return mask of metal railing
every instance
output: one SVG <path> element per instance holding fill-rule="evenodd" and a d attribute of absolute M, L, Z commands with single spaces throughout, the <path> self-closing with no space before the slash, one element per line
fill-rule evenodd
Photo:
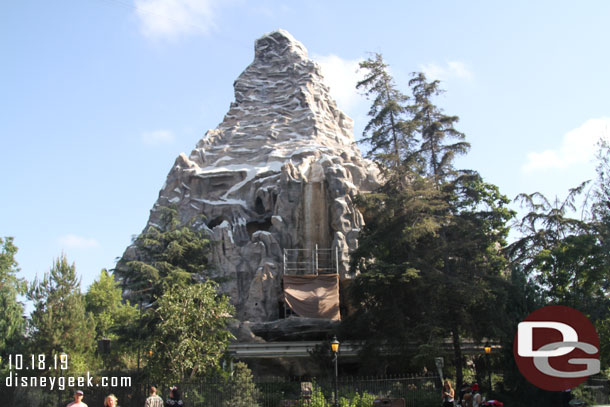
<path fill-rule="evenodd" d="M 338 248 L 330 249 L 320 249 L 317 244 L 314 249 L 284 249 L 283 256 L 283 261 L 284 265 L 283 270 L 285 275 L 307 275 L 330 274 L 337 274 L 339 266 L 339 257 Z"/>
<path fill-rule="evenodd" d="M 161 396 L 166 399 L 170 385 L 177 385 L 187 406 L 192 407 L 263 407 L 310 406 L 304 393 L 302 383 L 307 382 L 312 384 L 314 398 L 318 398 L 316 406 L 330 407 L 334 398 L 334 379 L 329 377 L 318 378 L 288 377 L 260 378 L 241 382 L 232 377 L 214 379 L 206 378 L 180 383 L 155 383 Z M 439 404 L 440 381 L 438 376 L 430 375 L 415 375 L 409 376 L 359 377 L 339 377 L 338 384 L 339 398 L 353 399 L 356 395 L 365 396 L 370 400 L 377 398 L 404 398 L 408 407 L 420 407 L 435 406 Z M 41 388 L 17 388 L 4 395 L 4 401 L 11 405 L 27 405 L 31 407 L 65 406 L 71 400 L 71 389 L 66 389 L 60 392 L 45 390 Z M 118 397 L 120 406 L 143 406 L 147 396 L 148 380 L 139 381 L 135 380 L 129 388 L 84 388 L 86 402 L 90 405 L 102 405 L 105 396 L 113 392 Z"/>
<path fill-rule="evenodd" d="M 248 384 L 238 383 L 230 379 L 226 381 L 221 380 L 215 381 L 204 380 L 182 384 L 181 387 L 189 406 L 198 407 L 224 407 L 248 404 L 248 400 L 255 400 L 257 407 L 305 406 L 309 405 L 303 395 L 301 382 L 313 382 L 314 395 L 326 399 L 325 405 L 331 407 L 334 396 L 334 378 L 295 378 L 258 378 Z M 438 376 L 421 376 L 370 377 L 339 377 L 338 384 L 339 398 L 353 399 L 356 394 L 362 396 L 366 394 L 371 398 L 404 398 L 407 406 L 413 407 L 436 406 L 439 400 L 440 382 Z"/>

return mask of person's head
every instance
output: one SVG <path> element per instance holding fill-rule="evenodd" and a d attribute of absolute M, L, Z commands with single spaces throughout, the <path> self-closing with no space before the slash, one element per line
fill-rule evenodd
<path fill-rule="evenodd" d="M 476 383 L 474 383 L 471 387 L 472 391 L 474 392 L 478 392 L 480 389 L 479 385 Z"/>
<path fill-rule="evenodd" d="M 449 379 L 445 379 L 445 381 L 443 387 L 444 389 L 451 390 L 452 388 L 451 383 Z"/>
<path fill-rule="evenodd" d="M 149 390 L 149 394 L 151 395 L 155 395 L 157 391 L 156 387 L 154 386 L 150 386 Z"/>
<path fill-rule="evenodd" d="M 74 392 L 74 398 L 75 402 L 81 402 L 84 396 L 84 394 L 82 390 L 78 390 Z"/>
<path fill-rule="evenodd" d="M 173 386 L 170 390 L 170 398 L 174 399 L 175 400 L 180 400 L 180 394 L 177 387 L 175 386 Z"/>
<path fill-rule="evenodd" d="M 110 394 L 105 398 L 104 405 L 106 407 L 116 407 L 117 405 L 118 400 L 114 394 Z"/>

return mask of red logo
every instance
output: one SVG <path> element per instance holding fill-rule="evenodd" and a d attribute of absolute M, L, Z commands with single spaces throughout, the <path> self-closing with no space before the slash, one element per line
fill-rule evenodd
<path fill-rule="evenodd" d="M 580 312 L 570 307 L 554 305 L 541 308 L 531 313 L 524 321 L 519 324 L 515 337 L 513 351 L 517 366 L 526 379 L 539 388 L 552 391 L 560 391 L 575 387 L 586 380 L 590 375 L 599 373 L 600 369 L 599 354 L 600 345 L 598 336 L 592 323 Z"/>

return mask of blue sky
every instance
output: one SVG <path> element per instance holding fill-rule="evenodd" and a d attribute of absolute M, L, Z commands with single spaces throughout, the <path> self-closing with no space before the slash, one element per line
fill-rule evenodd
<path fill-rule="evenodd" d="M 367 101 L 354 91 L 357 64 L 371 52 L 382 52 L 398 85 L 406 92 L 410 72 L 421 71 L 441 80 L 446 93 L 435 101 L 448 113 L 460 116 L 458 127 L 472 144 L 472 151 L 458 162 L 459 167 L 475 169 L 512 199 L 520 192 L 540 191 L 550 197 L 564 196 L 568 188 L 594 177 L 594 141 L 610 133 L 609 71 L 610 2 L 524 1 L 501 2 L 481 1 L 382 1 L 109 0 L 51 1 L 24 0 L 0 4 L 0 175 L 0 236 L 14 236 L 23 277 L 29 280 L 46 272 L 62 251 L 75 263 L 84 289 L 106 268 L 112 268 L 133 236 L 141 231 L 168 172 L 179 152 L 189 152 L 206 131 L 219 125 L 233 98 L 232 83 L 252 60 L 254 41 L 266 33 L 283 27 L 306 46 L 311 57 L 320 62 L 339 107 L 354 119 L 357 139 L 366 123 Z"/>

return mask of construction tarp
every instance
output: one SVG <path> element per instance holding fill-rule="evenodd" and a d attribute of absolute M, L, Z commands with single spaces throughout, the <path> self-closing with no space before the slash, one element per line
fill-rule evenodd
<path fill-rule="evenodd" d="M 298 315 L 304 317 L 317 318 L 335 320 L 340 320 L 339 299 L 339 278 L 338 274 L 330 274 L 326 275 L 284 275 L 283 282 L 285 303 Z"/>

